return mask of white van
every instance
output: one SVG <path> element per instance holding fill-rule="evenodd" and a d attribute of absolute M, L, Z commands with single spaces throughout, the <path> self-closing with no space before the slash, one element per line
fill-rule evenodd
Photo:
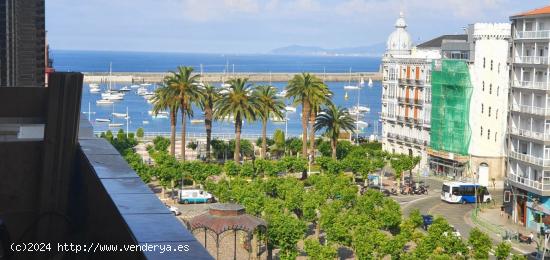
<path fill-rule="evenodd" d="M 183 190 L 179 190 L 178 195 L 178 202 L 183 204 L 196 203 L 209 203 L 214 202 L 214 198 L 213 195 L 203 190 L 199 189 L 185 189 Z"/>

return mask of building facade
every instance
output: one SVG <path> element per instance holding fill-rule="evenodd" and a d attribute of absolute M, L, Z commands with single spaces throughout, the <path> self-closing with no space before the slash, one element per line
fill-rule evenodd
<path fill-rule="evenodd" d="M 504 179 L 506 156 L 506 138 L 509 79 L 507 62 L 508 58 L 510 34 L 510 25 L 506 23 L 477 23 L 469 26 L 466 30 L 466 38 L 443 41 L 441 46 L 442 60 L 435 62 L 432 72 L 432 111 L 431 118 L 430 147 L 428 151 L 430 168 L 432 172 L 461 180 L 475 180 L 486 186 L 501 186 Z"/>
<path fill-rule="evenodd" d="M 510 201 L 513 205 L 512 216 L 515 221 L 528 227 L 538 230 L 542 219 L 550 214 L 550 140 L 550 68 L 549 64 L 550 30 L 550 6 L 522 13 L 511 17 L 513 38 L 512 42 L 511 55 L 512 62 L 510 71 L 511 79 L 509 122 L 508 165 L 507 169 L 508 191 L 514 195 Z"/>
<path fill-rule="evenodd" d="M 46 63 L 45 24 L 45 9 L 44 0 L 0 0 L 0 86 L 44 86 L 45 82 Z"/>
<path fill-rule="evenodd" d="M 386 52 L 382 60 L 383 79 L 382 84 L 382 146 L 385 151 L 421 157 L 420 167 L 425 167 L 427 163 L 426 149 L 429 144 L 429 138 L 431 103 L 431 88 L 430 84 L 431 78 L 431 61 L 439 58 L 439 53 L 429 50 L 420 50 L 414 47 L 410 35 L 406 30 L 407 26 L 402 13 L 395 25 L 395 30 L 388 38 Z"/>

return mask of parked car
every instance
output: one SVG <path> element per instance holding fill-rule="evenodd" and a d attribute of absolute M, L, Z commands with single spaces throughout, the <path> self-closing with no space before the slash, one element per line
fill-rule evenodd
<path fill-rule="evenodd" d="M 203 190 L 199 189 L 184 189 L 178 191 L 178 202 L 183 204 L 196 203 L 210 203 L 214 202 L 214 198 L 213 195 Z"/>

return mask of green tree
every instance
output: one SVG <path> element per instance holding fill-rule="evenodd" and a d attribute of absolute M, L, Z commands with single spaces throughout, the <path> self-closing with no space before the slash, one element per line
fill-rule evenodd
<path fill-rule="evenodd" d="M 141 127 L 137 129 L 136 132 L 136 136 L 141 139 L 142 138 L 144 137 L 144 129 Z"/>
<path fill-rule="evenodd" d="M 190 142 L 187 144 L 187 148 L 194 150 L 192 151 L 196 150 L 196 149 L 198 146 L 199 145 L 195 142 Z"/>
<path fill-rule="evenodd" d="M 503 241 L 496 246 L 495 251 L 495 255 L 497 259 L 502 260 L 506 259 L 510 256 L 511 250 L 511 245 L 509 242 Z"/>
<path fill-rule="evenodd" d="M 238 164 L 234 161 L 226 161 L 224 167 L 224 171 L 228 176 L 233 177 L 238 176 L 241 170 L 240 168 L 241 168 L 239 164 Z"/>
<path fill-rule="evenodd" d="M 470 235 L 468 239 L 468 243 L 471 247 L 471 251 L 470 255 L 475 259 L 488 259 L 490 251 L 492 247 L 492 241 L 490 237 L 477 228 L 475 228 L 470 231 Z"/>
<path fill-rule="evenodd" d="M 257 106 L 255 101 L 252 97 L 252 86 L 248 83 L 248 79 L 244 78 L 238 78 L 236 79 L 232 79 L 228 81 L 229 86 L 226 91 L 221 96 L 215 107 L 215 117 L 218 118 L 233 117 L 235 120 L 235 144 L 234 158 L 235 162 L 240 163 L 241 153 L 240 155 L 241 136 L 243 120 L 252 121 L 256 120 L 256 110 Z"/>
<path fill-rule="evenodd" d="M 105 134 L 105 138 L 109 141 L 112 141 L 113 139 L 113 135 L 111 131 L 112 130 L 107 130 Z"/>
<path fill-rule="evenodd" d="M 267 148 L 267 121 L 273 118 L 280 119 L 284 117 L 283 112 L 282 112 L 285 107 L 284 101 L 277 96 L 276 88 L 272 86 L 267 86 L 265 85 L 256 87 L 253 93 L 253 98 L 256 102 L 256 113 L 262 122 L 262 137 L 261 154 L 261 158 L 266 158 Z"/>
<path fill-rule="evenodd" d="M 286 148 L 287 146 L 289 153 L 290 151 L 290 155 L 294 155 L 299 153 L 301 147 L 303 147 L 303 142 L 299 138 L 293 137 L 286 140 Z"/>
<path fill-rule="evenodd" d="M 154 149 L 157 151 L 166 151 L 167 149 L 170 145 L 170 141 L 164 137 L 158 136 L 153 139 Z"/>
<path fill-rule="evenodd" d="M 126 137 L 125 133 L 123 129 L 119 129 L 117 133 L 117 140 L 121 141 L 125 139 L 126 139 Z"/>
<path fill-rule="evenodd" d="M 186 126 L 187 118 L 193 116 L 192 101 L 199 99 L 198 88 L 200 75 L 196 74 L 193 74 L 194 69 L 190 67 L 179 66 L 176 72 L 171 72 L 171 75 L 167 76 L 165 80 L 166 84 L 177 92 L 177 98 L 179 101 L 179 108 L 181 112 L 182 127 L 181 132 L 181 152 L 182 160 L 185 161 L 186 157 L 185 151 L 186 137 Z"/>
<path fill-rule="evenodd" d="M 292 98 L 294 104 L 301 104 L 302 108 L 302 116 L 301 120 L 302 126 L 302 157 L 307 158 L 308 122 L 311 114 L 311 100 L 317 98 L 321 98 L 325 94 L 324 91 L 326 87 L 322 80 L 315 76 L 308 73 L 296 74 L 288 83 L 287 90 L 287 98 Z"/>
<path fill-rule="evenodd" d="M 176 133 L 177 115 L 180 104 L 178 98 L 178 94 L 176 90 L 167 86 L 167 80 L 165 79 L 163 86 L 155 90 L 154 95 L 152 99 L 153 105 L 152 111 L 155 116 L 164 111 L 168 110 L 170 114 L 170 132 L 171 130 L 170 139 L 170 154 L 175 157 L 175 145 L 176 139 L 175 137 Z M 141 128 L 142 132 L 144 130 Z"/>
<path fill-rule="evenodd" d="M 289 214 L 280 212 L 275 214 L 274 214 L 267 217 L 267 221 L 269 222 L 268 237 L 269 242 L 268 247 L 268 259 L 271 259 L 273 246 L 279 247 L 280 251 L 279 255 L 280 259 L 295 259 L 297 255 L 298 251 L 296 247 L 297 242 L 304 237 L 306 230 L 306 225 L 304 222 Z"/>
<path fill-rule="evenodd" d="M 333 159 L 337 159 L 337 145 L 340 131 L 353 131 L 355 128 L 353 120 L 349 114 L 346 109 L 331 105 L 324 109 L 322 114 L 319 115 L 315 124 L 315 130 L 320 131 L 324 129 L 325 133 L 331 140 L 332 156 Z"/>
<path fill-rule="evenodd" d="M 205 117 L 205 128 L 207 136 L 206 137 L 206 147 L 207 161 L 210 161 L 211 153 L 211 142 L 212 126 L 214 118 L 214 110 L 215 104 L 219 98 L 220 95 L 215 87 L 209 84 L 199 85 L 199 95 L 198 106 L 203 110 Z"/>
<path fill-rule="evenodd" d="M 331 97 L 333 93 L 329 89 L 327 85 L 323 84 L 318 86 L 319 89 L 317 93 L 310 98 L 310 106 L 309 127 L 310 131 L 309 135 L 310 155 L 312 160 L 314 160 L 316 142 L 315 141 L 315 133 L 316 131 L 314 127 L 316 120 L 317 116 L 321 110 L 321 106 L 328 106 L 332 105 Z M 319 91 L 321 95 L 317 95 Z"/>
<path fill-rule="evenodd" d="M 273 152 L 279 157 L 284 153 L 286 146 L 285 133 L 280 129 L 276 129 L 273 135 L 273 141 L 274 143 L 272 149 L 271 147 L 272 152 Z"/>
<path fill-rule="evenodd" d="M 338 254 L 337 255 L 337 250 L 334 246 L 326 245 L 321 245 L 318 240 L 319 239 L 315 239 L 309 238 L 311 239 L 306 239 L 304 243 L 305 247 L 305 251 L 309 258 L 309 259 L 328 260 L 332 260 L 337 258 Z"/>

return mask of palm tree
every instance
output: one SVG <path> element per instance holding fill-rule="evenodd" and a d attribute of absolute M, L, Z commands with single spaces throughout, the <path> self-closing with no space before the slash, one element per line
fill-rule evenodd
<path fill-rule="evenodd" d="M 235 140 L 234 161 L 239 164 L 240 161 L 240 143 L 242 127 L 242 123 L 245 119 L 250 122 L 256 120 L 256 113 L 257 105 L 252 96 L 252 85 L 248 83 L 248 78 L 236 78 L 228 81 L 229 87 L 225 88 L 221 95 L 221 97 L 215 105 L 214 114 L 214 118 L 221 118 L 232 117 L 235 121 Z"/>
<path fill-rule="evenodd" d="M 155 90 L 155 94 L 152 99 L 153 105 L 152 111 L 155 116 L 159 114 L 160 112 L 168 110 L 170 114 L 170 128 L 171 132 L 170 139 L 170 155 L 175 156 L 175 139 L 177 119 L 177 115 L 180 104 L 178 98 L 178 93 L 174 89 L 167 86 L 166 81 L 163 86 Z"/>
<path fill-rule="evenodd" d="M 311 160 L 314 160 L 315 150 L 315 130 L 314 125 L 316 121 L 317 116 L 321 109 L 321 106 L 325 105 L 330 106 L 332 103 L 331 97 L 333 93 L 329 89 L 324 83 L 322 86 L 319 86 L 321 91 L 315 94 L 322 94 L 311 97 L 310 102 L 310 110 L 309 127 L 310 131 L 309 135 L 310 149 L 310 154 Z"/>
<path fill-rule="evenodd" d="M 301 104 L 302 106 L 302 156 L 307 159 L 307 133 L 308 123 L 311 113 L 311 100 L 315 97 L 319 97 L 323 94 L 323 90 L 325 85 L 322 80 L 315 76 L 308 73 L 303 73 L 294 76 L 289 82 L 287 88 L 287 98 L 292 98 L 294 104 Z"/>
<path fill-rule="evenodd" d="M 345 108 L 337 107 L 334 105 L 329 105 L 327 108 L 323 109 L 322 113 L 320 113 L 314 125 L 315 131 L 319 131 L 325 128 L 325 134 L 330 138 L 332 151 L 332 158 L 336 160 L 336 151 L 338 138 L 341 131 L 353 131 L 355 128 L 353 119 Z"/>
<path fill-rule="evenodd" d="M 193 68 L 191 67 L 178 66 L 177 72 L 171 72 L 171 75 L 167 76 L 168 85 L 172 88 L 177 91 L 178 95 L 178 99 L 180 104 L 181 118 L 182 122 L 181 139 L 181 152 L 182 160 L 185 161 L 186 131 L 186 116 L 191 117 L 193 113 L 191 103 L 192 100 L 197 100 L 198 96 L 198 89 L 199 79 L 200 75 L 197 74 L 193 75 Z"/>
<path fill-rule="evenodd" d="M 210 161 L 211 139 L 212 128 L 214 108 L 215 103 L 220 97 L 217 89 L 213 86 L 209 84 L 203 84 L 199 89 L 199 99 L 197 103 L 200 108 L 204 111 L 205 119 L 205 125 L 207 137 L 206 140 L 206 147 L 207 161 Z"/>
<path fill-rule="evenodd" d="M 261 156 L 264 160 L 266 156 L 267 146 L 267 139 L 266 134 L 267 121 L 274 117 L 279 118 L 283 118 L 284 116 L 282 111 L 285 107 L 284 101 L 276 95 L 276 88 L 271 86 L 257 86 L 253 93 L 253 97 L 256 102 L 257 106 L 257 114 L 262 121 L 262 145 Z"/>

